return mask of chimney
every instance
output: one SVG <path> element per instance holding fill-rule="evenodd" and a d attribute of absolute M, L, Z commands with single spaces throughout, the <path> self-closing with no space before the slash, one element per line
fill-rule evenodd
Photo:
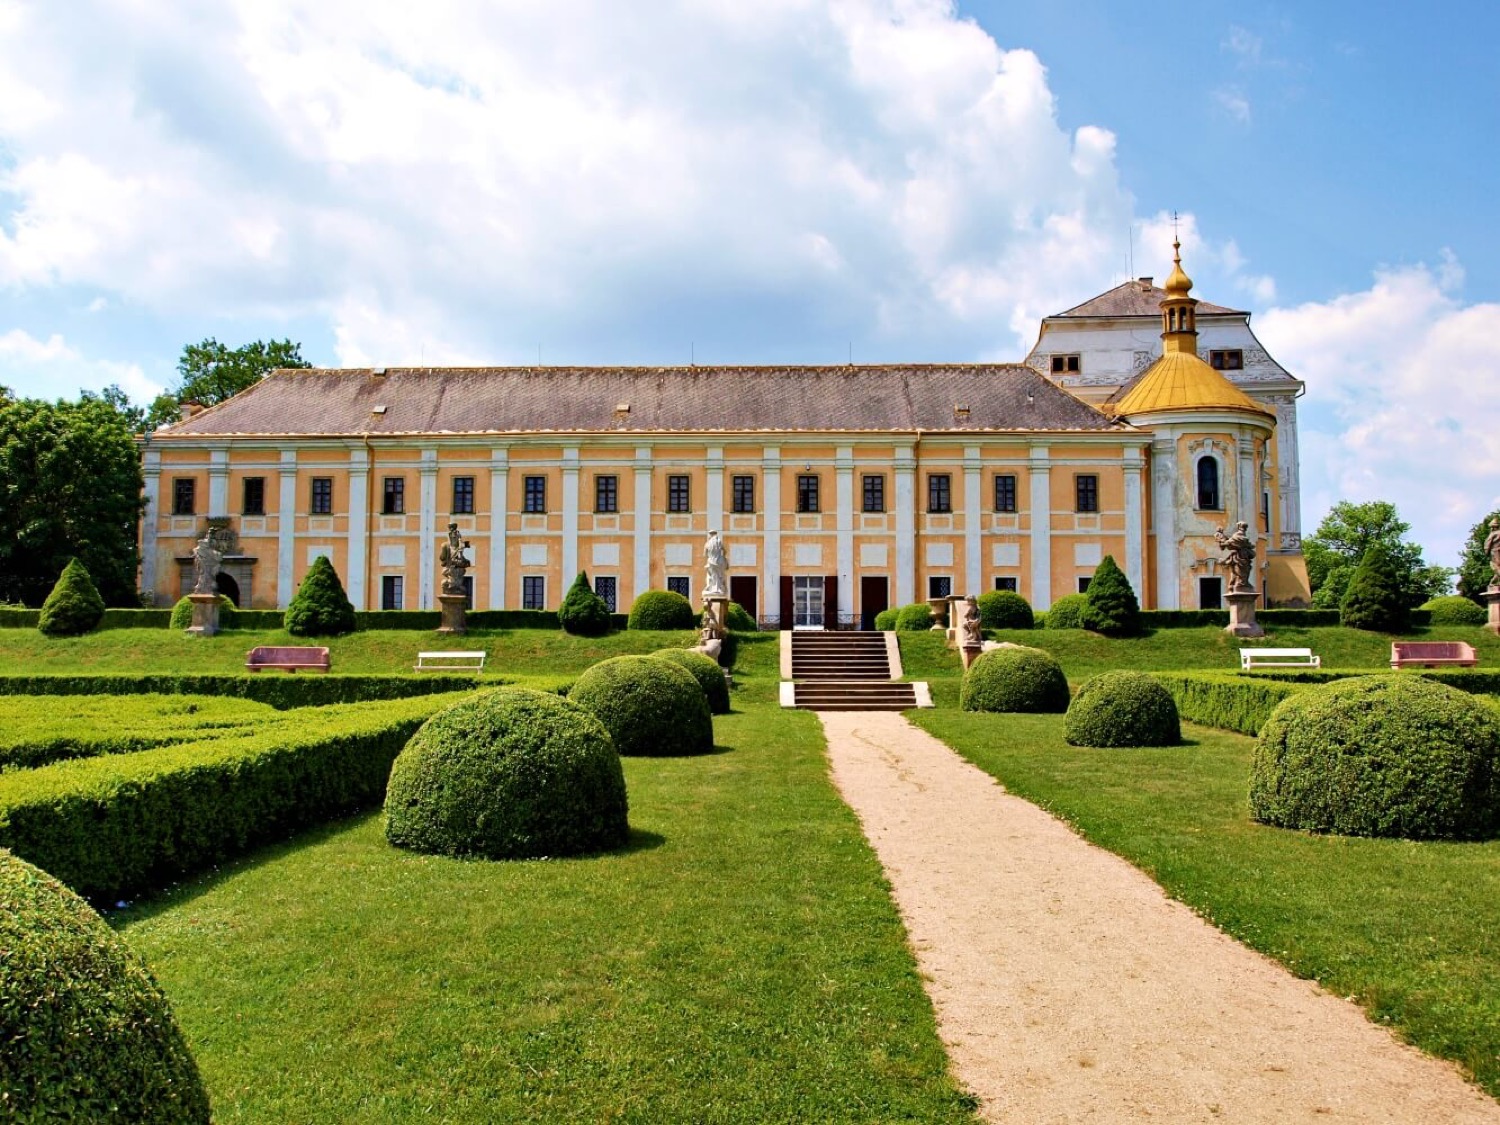
<path fill-rule="evenodd" d="M 1138 278 L 1138 281 L 1143 288 L 1149 289 L 1153 287 L 1154 277 L 1148 276 Z"/>
<path fill-rule="evenodd" d="M 179 403 L 180 415 L 180 420 L 183 422 L 189 421 L 206 408 L 196 401 L 189 400 Z"/>

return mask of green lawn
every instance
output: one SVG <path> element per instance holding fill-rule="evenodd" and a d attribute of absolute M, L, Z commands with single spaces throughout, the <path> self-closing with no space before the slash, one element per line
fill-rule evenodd
<path fill-rule="evenodd" d="M 1315 836 L 1251 823 L 1246 798 L 1251 738 L 1186 726 L 1187 746 L 1156 750 L 1100 750 L 1069 747 L 1062 739 L 1062 716 L 980 715 L 949 709 L 908 713 L 915 721 L 1005 784 L 1008 789 L 1074 824 L 1083 835 L 1141 867 L 1173 895 L 1234 936 L 1341 995 L 1355 997 L 1369 1013 L 1426 1050 L 1461 1063 L 1494 1095 L 1500 1090 L 1500 841 L 1478 844 L 1421 843 Z"/>

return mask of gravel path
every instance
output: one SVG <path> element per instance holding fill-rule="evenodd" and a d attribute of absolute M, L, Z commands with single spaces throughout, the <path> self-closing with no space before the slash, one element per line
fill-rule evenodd
<path fill-rule="evenodd" d="M 1010 1122 L 1386 1122 L 1419 1124 L 1500 1123 L 1500 1104 L 1464 1081 L 1455 1068 L 1400 1043 L 1350 1003 L 1330 995 L 1212 928 L 1125 861 L 1084 841 L 1061 822 L 1013 795 L 897 713 L 822 713 L 834 779 L 885 866 L 959 1080 L 982 1099 L 986 1120 Z"/>

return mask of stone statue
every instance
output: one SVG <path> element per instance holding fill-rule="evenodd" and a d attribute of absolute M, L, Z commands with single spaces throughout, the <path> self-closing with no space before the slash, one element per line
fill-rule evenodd
<path fill-rule="evenodd" d="M 1500 586 L 1500 517 L 1490 520 L 1490 530 L 1484 544 L 1484 550 L 1490 561 L 1492 573 L 1490 582 L 1490 586 Z"/>
<path fill-rule="evenodd" d="M 448 529 L 448 540 L 442 549 L 439 562 L 443 572 L 441 592 L 445 595 L 462 595 L 466 594 L 464 578 L 466 570 L 473 564 L 464 554 L 467 543 L 462 540 L 456 523 L 450 523 Z"/>
<path fill-rule="evenodd" d="M 196 594 L 213 594 L 217 592 L 216 579 L 219 572 L 223 556 L 215 539 L 214 531 L 210 528 L 196 544 L 193 550 L 194 576 L 195 580 L 192 592 Z"/>
<path fill-rule="evenodd" d="M 720 597 L 727 597 L 727 559 L 723 541 L 718 530 L 711 530 L 704 545 L 705 573 L 705 585 L 703 593 L 705 598 Z"/>
<path fill-rule="evenodd" d="M 961 620 L 961 645 L 965 648 L 979 648 L 983 646 L 982 626 L 976 596 L 970 595 L 965 597 L 963 614 Z"/>
<path fill-rule="evenodd" d="M 1215 532 L 1216 543 L 1224 552 L 1219 561 L 1230 573 L 1228 593 L 1253 592 L 1252 578 L 1256 547 L 1247 534 L 1248 523 L 1238 522 L 1232 534 L 1226 535 L 1222 529 Z"/>

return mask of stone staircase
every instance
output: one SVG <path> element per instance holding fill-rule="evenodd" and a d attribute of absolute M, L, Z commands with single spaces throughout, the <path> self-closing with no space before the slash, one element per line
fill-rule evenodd
<path fill-rule="evenodd" d="M 931 705 L 927 684 L 898 682 L 902 672 L 894 634 L 875 632 L 789 631 L 781 633 L 782 706 L 792 708 L 830 711 L 901 710 Z"/>

